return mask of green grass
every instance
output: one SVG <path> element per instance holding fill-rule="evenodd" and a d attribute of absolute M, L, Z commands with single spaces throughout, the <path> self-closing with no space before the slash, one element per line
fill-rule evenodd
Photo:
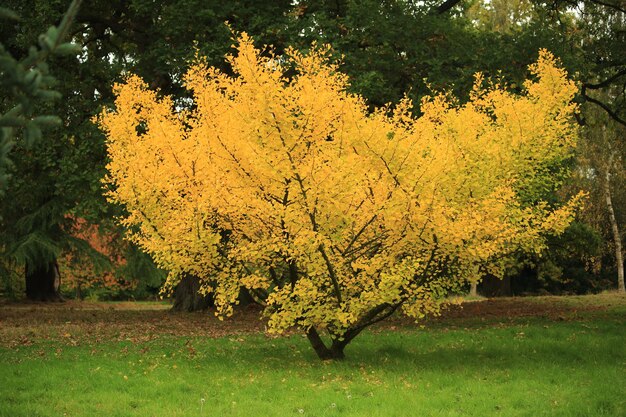
<path fill-rule="evenodd" d="M 447 328 L 445 321 L 424 330 L 404 328 L 365 333 L 346 348 L 347 360 L 340 362 L 319 362 L 303 337 L 268 338 L 262 335 L 231 336 L 217 339 L 163 336 L 151 341 L 135 343 L 128 341 L 72 346 L 60 341 L 40 341 L 28 346 L 0 348 L 0 417 L 73 416 L 364 416 L 626 416 L 626 360 L 625 303 L 621 302 L 609 310 L 589 312 L 572 319 L 554 321 L 535 317 L 502 324 L 495 321 L 480 326 L 473 322 L 467 327 L 458 322 Z"/>

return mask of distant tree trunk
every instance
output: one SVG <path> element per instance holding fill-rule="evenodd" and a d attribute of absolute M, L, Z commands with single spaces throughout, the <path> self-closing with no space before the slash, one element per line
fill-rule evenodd
<path fill-rule="evenodd" d="M 624 263 L 622 251 L 621 237 L 612 202 L 612 199 L 610 187 L 611 170 L 615 153 L 613 150 L 610 155 L 605 175 L 604 188 L 605 199 L 609 214 L 609 217 L 611 225 L 615 248 L 615 254 L 617 267 L 618 281 L 618 291 L 622 293 L 626 292 L 624 277 Z"/>
<path fill-rule="evenodd" d="M 496 297 L 511 296 L 512 294 L 511 279 L 508 275 L 501 279 L 490 275 L 486 275 L 481 282 L 481 294 L 487 297 Z"/>
<path fill-rule="evenodd" d="M 477 284 L 476 282 L 472 282 L 470 288 L 470 294 L 469 292 L 470 297 L 476 297 L 478 296 L 477 289 Z"/>
<path fill-rule="evenodd" d="M 60 275 L 57 262 L 55 260 L 50 262 L 35 266 L 27 265 L 25 270 L 26 290 L 27 299 L 35 301 L 63 301 L 60 291 Z"/>
<path fill-rule="evenodd" d="M 198 292 L 201 286 L 200 280 L 197 276 L 189 275 L 185 275 L 177 285 L 174 291 L 174 304 L 172 308 L 173 311 L 185 311 L 189 312 L 205 310 L 213 305 L 212 297 L 203 295 Z"/>
<path fill-rule="evenodd" d="M 82 301 L 83 300 L 83 296 L 81 286 L 80 280 L 76 285 L 75 294 L 75 298 Z"/>

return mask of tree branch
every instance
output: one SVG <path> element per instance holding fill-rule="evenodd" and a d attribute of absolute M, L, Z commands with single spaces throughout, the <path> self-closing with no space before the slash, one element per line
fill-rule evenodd
<path fill-rule="evenodd" d="M 331 279 L 336 297 L 339 303 L 342 303 L 342 299 L 341 292 L 335 271 L 332 263 L 326 253 L 322 244 L 318 245 L 318 249 L 324 260 Z"/>
<path fill-rule="evenodd" d="M 605 80 L 596 84 L 590 83 L 583 83 L 584 88 L 589 89 L 600 89 L 605 87 L 609 85 L 619 78 L 625 75 L 626 75 L 626 69 L 624 69 Z"/>
<path fill-rule="evenodd" d="M 442 14 L 446 12 L 451 9 L 459 3 L 462 1 L 460 0 L 446 0 L 446 1 L 431 11 L 435 14 Z"/>
<path fill-rule="evenodd" d="M 312 230 L 317 233 L 318 227 L 315 215 L 315 207 L 309 209 L 308 197 L 304 182 L 297 169 L 292 155 L 282 134 L 282 130 L 279 125 L 278 120 L 274 112 L 270 112 L 274 120 L 274 126 L 278 133 L 283 147 L 290 162 L 294 176 L 299 186 L 311 223 Z M 342 298 L 340 288 L 334 268 L 324 248 L 323 244 L 319 244 L 318 249 L 324 260 L 334 289 L 335 295 L 339 303 L 342 303 Z"/>
<path fill-rule="evenodd" d="M 386 303 L 376 307 L 369 312 L 354 328 L 348 329 L 350 330 L 346 333 L 350 333 L 351 339 L 353 338 L 366 328 L 387 318 L 393 314 L 404 302 L 403 300 L 393 305 Z"/>
<path fill-rule="evenodd" d="M 377 212 L 374 216 L 369 219 L 355 235 L 344 250 L 342 251 L 342 255 L 346 255 L 351 248 L 368 226 L 378 217 L 378 213 Z"/>
<path fill-rule="evenodd" d="M 599 0 L 590 0 L 590 2 L 599 5 L 609 8 L 613 9 L 622 13 L 626 13 L 626 9 L 621 7 L 617 4 L 613 4 L 609 3 Z"/>
<path fill-rule="evenodd" d="M 612 110 L 609 106 L 602 102 L 586 94 L 586 87 L 584 84 L 581 91 L 581 94 L 587 102 L 593 103 L 600 107 L 613 119 L 624 126 L 626 126 L 626 120 L 621 118 L 616 112 Z"/>

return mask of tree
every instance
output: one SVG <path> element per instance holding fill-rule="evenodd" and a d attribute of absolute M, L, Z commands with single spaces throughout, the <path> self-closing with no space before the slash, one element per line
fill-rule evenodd
<path fill-rule="evenodd" d="M 9 198 L 2 202 L 0 209 L 4 222 L 0 224 L 0 242 L 9 243 L 12 248 L 0 248 L 3 257 L 19 268 L 31 254 L 47 255 L 40 262 L 44 267 L 65 252 L 81 253 L 81 259 L 94 252 L 77 238 L 71 219 L 81 218 L 98 227 L 104 234 L 118 235 L 120 231 L 111 220 L 120 213 L 120 208 L 107 204 L 101 193 L 100 180 L 104 174 L 106 155 L 103 135 L 91 122 L 91 117 L 112 101 L 111 87 L 124 71 L 133 71 L 151 80 L 154 86 L 182 100 L 186 98 L 180 82 L 182 69 L 194 55 L 195 43 L 206 56 L 220 60 L 230 45 L 230 30 L 224 22 L 229 21 L 234 28 L 250 30 L 261 42 L 278 44 L 291 2 L 286 0 L 262 3 L 246 0 L 231 2 L 188 0 L 172 0 L 157 2 L 141 0 L 114 0 L 106 2 L 92 2 L 79 10 L 69 31 L 73 41 L 80 45 L 80 63 L 73 59 L 49 59 L 46 63 L 56 79 L 55 88 L 65 99 L 55 102 L 54 113 L 62 118 L 62 126 L 46 130 L 46 138 L 37 145 L 36 151 L 18 142 L 12 151 L 12 180 L 6 184 Z M 0 25 L 0 37 L 11 54 L 19 60 L 28 55 L 29 46 L 36 41 L 41 29 L 53 22 L 60 22 L 70 0 L 4 0 L 3 5 L 16 11 L 22 18 L 18 25 Z M 125 257 L 129 262 L 122 271 L 130 273 L 142 271 L 142 283 L 152 286 L 161 273 L 143 256 Z"/>
<path fill-rule="evenodd" d="M 203 281 L 199 277 L 191 275 L 185 274 L 180 279 L 173 291 L 174 295 L 174 303 L 171 310 L 178 311 L 194 311 L 205 310 L 213 305 L 213 301 L 209 294 L 201 290 Z"/>
<path fill-rule="evenodd" d="M 194 108 L 180 110 L 169 96 L 160 97 L 135 75 L 116 87 L 116 110 L 103 112 L 98 120 L 108 136 L 110 200 L 124 204 L 129 214 L 123 222 L 131 231 L 130 238 L 154 256 L 158 264 L 171 271 L 167 284 L 172 287 L 184 273 L 202 277 L 205 291 L 213 291 L 219 315 L 230 315 L 241 287 L 246 288 L 265 309 L 270 331 L 279 332 L 296 325 L 304 330 L 320 359 L 341 358 L 346 345 L 364 329 L 401 309 L 415 319 L 440 310 L 443 296 L 482 272 L 499 273 L 502 257 L 516 250 L 540 251 L 546 234 L 561 232 L 571 220 L 577 199 L 558 209 L 543 203 L 523 208 L 519 198 L 549 185 L 543 167 L 570 156 L 577 136 L 570 120 L 575 107 L 570 101 L 576 89 L 545 50 L 531 70 L 537 80 L 525 82 L 526 94 L 513 95 L 497 84 L 484 88 L 478 75 L 470 102 L 462 106 L 442 95 L 422 101 L 422 118 L 411 116 L 412 102 L 404 100 L 394 109 L 380 108 L 370 114 L 361 97 L 347 92 L 348 79 L 327 61 L 329 47 L 318 47 L 305 56 L 292 49 L 282 56 L 263 57 L 245 34 L 239 39 L 238 55 L 227 58 L 236 78 L 197 62 L 184 78 L 193 95 Z M 323 342 L 321 331 L 328 333 L 330 347 Z"/>
<path fill-rule="evenodd" d="M 458 1 L 418 3 L 402 1 L 321 1 L 317 0 L 260 2 L 247 0 L 228 2 L 189 0 L 148 1 L 144 0 L 113 0 L 106 2 L 94 2 L 80 10 L 70 31 L 73 40 L 80 45 L 80 65 L 73 59 L 51 59 L 48 63 L 58 82 L 55 87 L 65 99 L 55 103 L 54 113 L 62 117 L 63 126 L 46 132 L 49 138 L 34 152 L 19 146 L 13 149 L 16 161 L 12 176 L 21 180 L 9 184 L 11 197 L 0 207 L 7 221 L 0 241 L 13 243 L 28 242 L 29 246 L 18 246 L 31 252 L 54 254 L 60 251 L 83 251 L 86 245 L 73 239 L 73 228 L 65 218 L 83 218 L 103 231 L 112 225 L 110 219 L 120 214 L 119 209 L 105 203 L 99 189 L 106 159 L 102 135 L 90 122 L 91 116 L 113 100 L 111 86 L 124 72 L 131 71 L 147 79 L 151 87 L 171 95 L 180 104 L 189 99 L 182 85 L 183 70 L 197 47 L 211 64 L 226 72 L 231 71 L 221 59 L 231 42 L 227 21 L 233 29 L 253 34 L 258 45 L 273 45 L 277 54 L 282 54 L 288 43 L 307 49 L 313 39 L 329 42 L 336 48 L 336 54 L 347 56 L 340 68 L 352 77 L 351 90 L 363 95 L 372 107 L 400 100 L 405 92 L 416 102 L 432 89 L 452 89 L 457 96 L 463 96 L 471 87 L 472 74 L 479 69 L 493 75 L 501 67 L 508 80 L 523 79 L 524 68 L 538 48 L 550 43 L 525 43 L 521 51 L 519 39 L 504 39 L 487 32 L 477 32 L 453 7 Z M 15 57 L 25 56 L 43 26 L 61 20 L 69 0 L 5 0 L 4 4 L 24 16 L 17 31 L 11 24 L 0 27 L 0 34 Z M 36 226 L 44 223 L 53 227 L 44 230 Z M 108 230 L 115 236 L 119 230 Z"/>
<path fill-rule="evenodd" d="M 514 44 L 521 54 L 534 49 L 533 45 L 549 48 L 561 58 L 565 67 L 575 78 L 581 88 L 575 100 L 584 104 L 576 117 L 584 132 L 583 142 L 594 141 L 591 137 L 599 137 L 603 128 L 597 123 L 598 117 L 594 109 L 598 109 L 619 124 L 624 122 L 624 96 L 626 77 L 624 38 L 625 10 L 622 2 L 614 0 L 559 0 L 553 1 L 531 0 L 474 1 L 464 13 L 481 32 L 498 32 L 499 48 L 492 48 L 500 53 L 503 46 L 508 52 L 508 45 Z M 606 268 L 600 268 L 598 249 L 595 244 L 584 244 L 596 241 L 600 231 L 606 236 L 601 253 L 607 253 L 612 244 L 610 218 L 606 213 L 604 196 L 600 199 L 595 191 L 603 189 L 605 182 L 596 171 L 586 179 L 584 175 L 570 179 L 579 184 L 569 184 L 568 188 L 588 189 L 591 195 L 581 216 L 588 225 L 578 225 L 565 237 L 550 240 L 547 257 L 521 256 L 512 270 L 522 271 L 519 275 L 509 274 L 511 280 L 483 282 L 483 292 L 489 287 L 496 292 L 511 295 L 511 290 L 543 291 L 547 288 L 569 291 L 600 290 L 606 287 Z M 577 171 L 591 173 L 586 162 L 588 150 L 593 147 L 593 142 L 577 155 L 578 160 L 571 160 Z M 564 239 L 572 236 L 583 246 L 573 251 L 573 241 Z M 556 199 L 563 194 L 557 192 L 542 197 L 547 200 Z M 515 62 L 518 58 L 504 51 L 503 55 Z M 583 273 L 578 267 L 587 264 L 589 270 Z M 619 143 L 614 143 L 612 149 L 619 148 Z M 533 281 L 538 284 L 534 287 L 528 285 Z M 613 193 L 620 189 L 613 186 Z M 607 224 L 599 224 L 600 219 Z M 619 216 L 619 203 L 616 207 Z M 587 233 L 584 239 L 581 232 Z M 508 281 L 508 288 L 503 288 Z M 542 276 L 548 279 L 538 279 Z"/>
<path fill-rule="evenodd" d="M 342 2 L 302 1 L 292 15 L 297 17 L 292 25 L 300 28 L 298 37 L 291 39 L 303 48 L 308 47 L 305 41 L 320 39 L 331 44 L 345 58 L 340 67 L 351 79 L 351 91 L 361 94 L 372 107 L 390 102 L 397 103 L 405 93 L 416 102 L 433 91 L 451 91 L 463 101 L 472 87 L 472 75 L 479 70 L 488 76 L 505 78 L 516 91 L 521 91 L 526 71 L 526 64 L 534 59 L 537 49 L 548 48 L 565 59 L 565 63 L 573 74 L 579 70 L 570 58 L 571 43 L 554 35 L 558 28 L 542 24 L 542 19 L 527 0 L 502 0 L 482 3 L 462 2 L 458 7 L 443 14 L 435 13 L 433 4 L 401 1 L 346 1 Z M 449 1 L 440 3 L 442 10 L 459 2 Z M 494 280 L 499 285 L 506 283 L 500 280 Z M 475 290 L 477 283 L 472 283 L 471 288 Z M 540 196 L 545 200 L 551 196 Z"/>
<path fill-rule="evenodd" d="M 58 117 L 50 115 L 41 115 L 42 104 L 57 98 L 61 95 L 51 88 L 56 80 L 49 73 L 47 60 L 52 55 L 72 55 L 77 53 L 76 45 L 64 42 L 81 2 L 74 0 L 63 17 L 58 27 L 52 25 L 45 34 L 39 36 L 39 45 L 29 47 L 24 57 L 15 57 L 12 49 L 13 45 L 3 37 L 0 47 L 0 85 L 4 88 L 0 100 L 0 195 L 3 199 L 3 211 L 0 215 L 0 236 L 3 242 L 0 248 L 0 253 L 9 260 L 9 264 L 14 262 L 25 264 L 26 295 L 31 299 L 44 300 L 60 300 L 60 279 L 56 257 L 57 248 L 48 237 L 57 234 L 58 228 L 46 223 L 46 215 L 41 216 L 42 212 L 50 213 L 48 201 L 44 201 L 31 216 L 27 216 L 20 222 L 15 222 L 15 217 L 6 216 L 11 210 L 4 194 L 9 188 L 9 182 L 20 184 L 24 179 L 20 176 L 11 180 L 11 174 L 15 174 L 16 147 L 33 154 L 42 144 L 42 127 L 58 126 L 61 121 Z M 38 229 L 27 235 L 23 235 L 16 239 L 12 232 L 25 228 Z M 24 133 L 22 140 L 15 142 L 15 128 L 23 129 Z M 19 22 L 17 15 L 2 8 L 3 12 Z M 9 274 L 10 266 L 0 271 L 4 277 Z"/>
<path fill-rule="evenodd" d="M 83 219 L 74 219 L 73 232 L 75 243 L 71 249 L 64 252 L 59 259 L 59 269 L 64 278 L 64 290 L 72 290 L 77 299 L 82 299 L 87 295 L 104 294 L 112 298 L 137 294 L 143 292 L 142 284 L 150 284 L 154 287 L 159 288 L 163 280 L 163 276 L 157 277 L 157 282 L 150 282 L 154 273 L 150 268 L 139 270 L 135 269 L 141 261 L 134 256 L 130 243 L 111 233 L 111 227 L 105 229 L 104 234 L 97 225 L 88 223 Z"/>
<path fill-rule="evenodd" d="M 603 110 L 614 121 L 626 127 L 626 48 L 624 48 L 624 36 L 626 25 L 626 8 L 622 0 L 557 0 L 553 1 L 533 0 L 544 12 L 545 22 L 555 28 L 554 37 L 571 44 L 570 51 L 581 63 L 580 73 L 581 87 L 580 95 L 583 100 Z"/>
<path fill-rule="evenodd" d="M 477 26 L 482 29 L 493 32 L 509 33 L 518 30 L 524 25 L 536 18 L 533 9 L 531 1 L 527 0 L 499 0 L 491 1 L 480 0 L 471 3 L 466 13 L 471 20 L 475 21 Z"/>
<path fill-rule="evenodd" d="M 41 129 L 47 126 L 60 124 L 60 118 L 49 115 L 35 115 L 36 102 L 47 101 L 59 98 L 59 94 L 51 88 L 55 81 L 54 77 L 50 75 L 46 61 L 50 55 L 55 54 L 59 55 L 76 53 L 76 45 L 64 42 L 65 38 L 80 5 L 81 1 L 74 0 L 58 27 L 51 26 L 45 34 L 39 36 L 39 45 L 29 47 L 28 55 L 21 59 L 15 58 L 5 44 L 4 38 L 0 44 L 0 85 L 5 92 L 0 103 L 0 197 L 5 190 L 8 179 L 8 170 L 11 165 L 9 155 L 14 145 L 15 128 L 24 130 L 24 141 L 31 144 L 41 137 Z M 2 7 L 0 11 L 0 18 L 7 20 L 20 21 L 20 17 L 12 10 Z"/>
<path fill-rule="evenodd" d="M 604 173 L 604 192 L 607 209 L 613 237 L 616 263 L 617 275 L 618 291 L 622 293 L 626 292 L 624 276 L 624 261 L 622 245 L 622 238 L 619 226 L 617 221 L 613 204 L 613 199 L 611 190 L 612 180 L 611 182 L 612 173 L 617 165 L 616 160 L 617 151 L 609 148 L 609 154 Z"/>
<path fill-rule="evenodd" d="M 613 266 L 606 268 L 612 276 L 611 280 L 614 284 L 616 275 L 617 290 L 624 293 L 624 255 L 623 248 L 624 200 L 626 196 L 623 191 L 626 178 L 625 172 L 624 147 L 623 136 L 626 132 L 623 126 L 613 120 L 601 109 L 593 107 L 586 109 L 585 113 L 587 122 L 583 131 L 585 140 L 581 147 L 579 180 L 579 184 L 589 191 L 591 204 L 583 211 L 586 221 L 591 224 L 605 236 L 605 251 L 611 260 L 605 263 Z"/>
<path fill-rule="evenodd" d="M 340 69 L 351 77 L 350 90 L 363 96 L 372 107 L 398 102 L 405 94 L 416 102 L 434 90 L 451 90 L 459 97 L 465 98 L 472 86 L 473 74 L 479 71 L 494 76 L 500 71 L 511 82 L 523 82 L 527 62 L 531 61 L 540 47 L 547 47 L 548 43 L 523 42 L 486 31 L 477 31 L 469 19 L 445 9 L 443 14 L 432 12 L 440 5 L 451 6 L 454 2 L 428 2 L 388 1 L 382 2 L 374 0 L 329 2 L 312 0 L 299 2 L 291 14 L 293 20 L 288 23 L 288 41 L 293 45 L 305 50 L 314 41 L 332 44 L 337 56 L 344 56 Z"/>
<path fill-rule="evenodd" d="M 580 168 L 583 172 L 581 184 L 592 182 L 590 189 L 592 207 L 586 211 L 592 212 L 597 216 L 587 215 L 587 221 L 606 234 L 606 247 L 613 250 L 619 290 L 623 289 L 623 253 L 621 249 L 622 233 L 619 226 L 621 206 L 612 200 L 620 197 L 621 168 L 624 138 L 622 132 L 626 123 L 626 50 L 623 45 L 626 26 L 626 8 L 622 0 L 558 0 L 548 2 L 534 1 L 544 12 L 546 24 L 555 28 L 554 37 L 571 45 L 568 52 L 571 62 L 575 62 L 581 86 L 579 100 L 585 104 L 578 119 L 584 130 L 585 147 L 579 158 Z M 601 219 L 605 224 L 598 224 Z M 602 190 L 601 196 L 596 192 Z"/>

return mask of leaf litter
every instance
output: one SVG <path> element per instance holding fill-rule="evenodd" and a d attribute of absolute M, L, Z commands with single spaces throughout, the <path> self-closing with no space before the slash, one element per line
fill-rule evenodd
<path fill-rule="evenodd" d="M 64 303 L 46 303 L 8 302 L 0 303 L 0 347 L 16 348 L 31 346 L 36 343 L 47 341 L 59 342 L 68 346 L 74 346 L 85 343 L 94 344 L 116 341 L 126 341 L 134 344 L 151 341 L 165 336 L 182 337 L 206 337 L 211 338 L 228 337 L 233 341 L 242 341 L 241 335 L 265 333 L 266 326 L 261 316 L 261 309 L 253 305 L 237 309 L 233 316 L 225 320 L 218 320 L 213 310 L 189 313 L 169 311 L 168 304 L 86 302 L 68 301 Z M 571 303 L 555 297 L 533 298 L 500 298 L 465 302 L 459 305 L 452 305 L 439 317 L 426 319 L 427 326 L 439 326 L 462 327 L 468 322 L 498 325 L 519 319 L 536 317 L 556 321 L 576 319 L 581 311 L 603 311 L 602 299 L 587 303 Z M 405 317 L 396 316 L 376 326 L 374 330 L 395 330 L 399 328 L 416 327 L 420 325 Z M 187 345 L 187 351 L 192 357 L 195 353 L 193 346 Z"/>

